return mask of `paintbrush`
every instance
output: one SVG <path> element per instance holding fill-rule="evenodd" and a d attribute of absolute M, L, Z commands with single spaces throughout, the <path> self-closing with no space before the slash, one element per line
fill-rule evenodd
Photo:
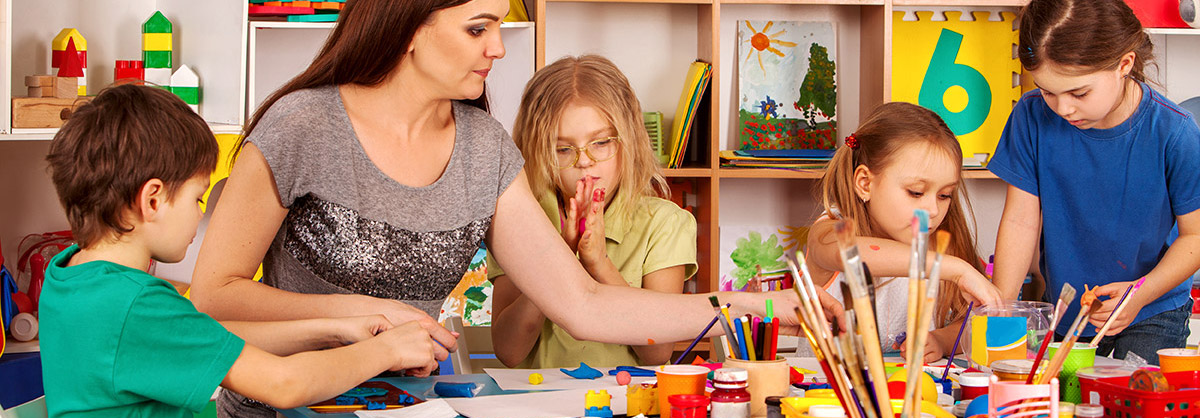
<path fill-rule="evenodd" d="M 915 331 L 919 295 L 917 282 L 925 277 L 925 256 L 927 249 L 928 217 L 928 212 L 922 209 L 916 209 L 911 222 L 911 230 L 912 234 L 909 273 L 907 314 L 905 340 L 906 349 L 910 356 L 915 351 L 912 344 Z M 907 362 L 911 362 L 911 358 L 906 358 Z"/>
<path fill-rule="evenodd" d="M 1048 365 L 1038 381 L 1038 384 L 1045 384 L 1049 382 L 1051 378 L 1058 375 L 1067 356 L 1078 339 L 1080 332 L 1088 323 L 1084 322 L 1074 329 L 1067 340 L 1062 343 L 1056 352 L 1052 360 Z M 1087 305 L 1086 313 L 1081 305 L 1080 317 L 1090 317 L 1100 308 L 1100 304 L 1094 303 Z"/>
<path fill-rule="evenodd" d="M 1097 332 L 1088 346 L 1093 348 L 1097 346 L 1108 330 L 1113 322 L 1120 314 L 1126 304 L 1127 297 L 1128 297 L 1137 292 L 1137 291 L 1144 283 L 1147 278 L 1143 276 L 1134 284 L 1129 287 L 1124 293 L 1118 302 L 1116 306 L 1101 328 Z"/>
<path fill-rule="evenodd" d="M 951 234 L 946 231 L 936 231 L 936 254 L 927 280 L 919 284 L 925 295 L 920 305 L 919 314 L 914 345 L 916 349 L 916 363 L 909 365 L 909 381 L 914 383 L 905 386 L 913 388 L 912 404 L 914 408 L 912 417 L 921 417 L 921 391 L 916 390 L 920 385 L 920 381 L 916 378 L 923 372 L 924 356 L 924 347 L 928 339 L 930 326 L 935 306 L 940 283 L 940 270 L 944 254 L 950 242 Z"/>
<path fill-rule="evenodd" d="M 1026 384 L 1031 384 L 1039 368 L 1039 365 L 1042 360 L 1057 327 L 1062 315 L 1064 315 L 1068 305 L 1075 297 L 1077 291 L 1071 284 L 1065 284 L 1062 289 L 1051 319 L 1051 325 L 1047 334 L 1044 338 L 1033 363 L 1033 366 L 1026 380 Z"/>
<path fill-rule="evenodd" d="M 803 333 L 814 350 L 814 354 L 822 368 L 829 383 L 848 417 L 855 418 L 863 418 L 856 408 L 852 407 L 853 393 L 849 389 L 848 383 L 841 372 L 840 367 L 836 365 L 831 357 L 826 356 L 826 352 L 832 354 L 826 341 L 818 337 L 809 323 L 809 319 L 804 315 L 799 307 L 794 309 Z"/>
<path fill-rule="evenodd" d="M 858 355 L 859 351 L 856 348 L 855 334 L 853 331 L 853 314 L 852 310 L 845 310 L 845 321 L 849 329 L 847 333 L 839 337 L 835 337 L 840 343 L 843 356 L 846 359 L 845 364 L 846 370 L 854 387 L 863 388 L 868 387 L 866 378 L 867 374 L 865 365 L 861 361 L 862 357 Z M 862 408 L 862 398 L 858 398 L 858 406 L 863 414 L 868 418 L 876 418 L 877 415 L 874 407 Z"/>
<path fill-rule="evenodd" d="M 715 295 L 708 297 L 714 308 L 715 316 L 707 325 L 703 330 L 691 343 L 683 352 L 672 364 L 679 364 L 696 345 L 701 340 L 702 340 L 721 317 L 721 314 L 718 308 L 719 305 Z"/>
<path fill-rule="evenodd" d="M 832 346 L 834 340 L 828 336 L 830 330 L 809 272 L 802 252 L 796 252 L 797 261 L 795 264 L 789 257 L 785 259 L 794 276 L 801 279 L 796 281 L 796 285 L 793 289 L 797 294 L 802 306 L 795 309 L 803 330 L 824 370 L 825 374 L 841 403 L 847 415 L 852 418 L 864 418 L 857 408 L 852 406 L 854 399 L 849 380 L 844 371 Z"/>
<path fill-rule="evenodd" d="M 875 392 L 875 398 L 878 402 L 880 416 L 887 416 L 891 411 L 886 378 L 874 311 L 870 305 L 860 255 L 855 240 L 853 224 L 843 220 L 835 223 L 835 231 L 846 280 L 849 284 L 858 323 L 858 329 L 867 356 L 865 360 Z"/>
<path fill-rule="evenodd" d="M 960 325 L 960 329 L 958 332 L 957 336 L 941 379 L 943 382 L 947 379 L 949 371 L 952 365 L 960 342 L 971 311 L 973 307 L 974 302 L 970 302 L 963 317 L 963 321 Z"/>

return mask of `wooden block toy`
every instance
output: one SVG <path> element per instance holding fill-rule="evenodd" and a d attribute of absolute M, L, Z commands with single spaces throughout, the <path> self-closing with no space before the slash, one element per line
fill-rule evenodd
<path fill-rule="evenodd" d="M 73 109 L 89 100 L 88 96 L 69 98 L 26 98 L 18 97 L 12 99 L 12 128 L 59 128 L 67 118 L 68 119 Z"/>
<path fill-rule="evenodd" d="M 172 65 L 172 24 L 160 11 L 156 12 L 142 24 L 143 40 L 143 65 L 145 69 L 156 68 L 163 68 L 170 69 Z"/>
<path fill-rule="evenodd" d="M 315 10 L 310 7 L 295 7 L 273 6 L 248 6 L 248 12 L 249 16 L 254 17 L 284 16 L 297 15 L 307 15 L 314 14 Z"/>
<path fill-rule="evenodd" d="M 171 82 L 171 68 L 143 68 L 144 76 L 143 80 L 155 87 L 163 88 L 168 90 Z"/>
<path fill-rule="evenodd" d="M 37 76 L 27 76 L 25 79 L 27 89 L 28 97 L 35 98 L 58 98 L 71 99 L 78 96 L 77 78 L 73 77 Z"/>
<path fill-rule="evenodd" d="M 200 92 L 199 79 L 196 73 L 186 65 L 182 65 L 171 77 L 170 82 L 170 91 L 178 96 L 195 111 L 198 112 L 198 107 L 200 100 Z"/>
<path fill-rule="evenodd" d="M 118 60 L 115 62 L 114 73 L 114 82 L 125 79 L 138 80 L 145 80 L 145 73 L 142 61 L 136 60 Z"/>
<path fill-rule="evenodd" d="M 303 1 L 295 0 L 291 2 L 290 6 L 293 7 L 312 7 L 311 1 Z"/>
<path fill-rule="evenodd" d="M 65 73 L 72 77 L 78 77 L 77 84 L 77 95 L 82 96 L 87 94 L 86 88 L 87 56 L 87 41 L 75 28 L 65 28 L 52 40 L 51 66 L 54 73 L 64 76 L 62 67 L 66 65 L 72 66 Z"/>
<path fill-rule="evenodd" d="M 344 3 L 328 1 L 322 2 L 312 2 L 314 8 L 318 13 L 327 12 L 333 12 L 340 11 Z"/>

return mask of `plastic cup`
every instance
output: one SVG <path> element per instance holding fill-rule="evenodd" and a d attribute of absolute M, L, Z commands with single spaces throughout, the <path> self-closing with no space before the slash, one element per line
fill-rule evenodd
<path fill-rule="evenodd" d="M 1082 368 L 1094 366 L 1096 347 L 1091 347 L 1087 344 L 1075 344 L 1065 358 L 1062 368 L 1059 374 L 1060 388 L 1060 397 L 1061 401 L 1073 403 L 1080 403 L 1082 399 L 1079 378 L 1075 372 Z M 1051 343 L 1045 357 L 1052 358 L 1061 345 L 1060 343 Z"/>
<path fill-rule="evenodd" d="M 703 395 L 709 369 L 704 367 L 691 365 L 664 365 L 655 369 L 658 387 L 657 391 L 659 411 L 670 411 L 669 396 L 674 395 Z"/>
<path fill-rule="evenodd" d="M 735 367 L 747 370 L 749 376 L 747 390 L 751 396 L 751 416 L 758 417 L 767 417 L 767 407 L 765 403 L 766 398 L 770 396 L 787 396 L 790 385 L 789 376 L 789 367 L 784 359 L 778 357 L 776 360 L 764 361 L 752 361 L 733 359 L 726 359 L 723 367 Z"/>
<path fill-rule="evenodd" d="M 1166 348 L 1157 351 L 1160 366 L 1160 370 L 1164 373 L 1192 371 L 1200 371 L 1200 355 L 1196 350 L 1183 348 Z"/>

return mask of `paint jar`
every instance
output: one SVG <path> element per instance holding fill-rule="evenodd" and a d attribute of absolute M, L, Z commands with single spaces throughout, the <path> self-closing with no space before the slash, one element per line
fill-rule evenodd
<path fill-rule="evenodd" d="M 1192 371 L 1200 371 L 1200 354 L 1197 350 L 1182 348 L 1165 348 L 1157 351 L 1161 372 L 1166 373 Z"/>
<path fill-rule="evenodd" d="M 1000 360 L 993 363 L 991 367 L 993 373 L 1000 381 L 1016 381 L 1025 382 L 1033 366 L 1033 360 L 1029 359 L 1010 359 L 1008 360 Z M 1046 362 L 1042 362 L 1042 367 L 1045 367 Z"/>
<path fill-rule="evenodd" d="M 1074 418 L 1104 418 L 1104 410 L 1103 406 L 1096 404 L 1077 404 L 1074 409 Z"/>
<path fill-rule="evenodd" d="M 1060 388 L 1060 399 L 1067 402 L 1078 403 L 1082 402 L 1079 379 L 1076 375 L 1077 370 L 1084 367 L 1090 367 L 1094 365 L 1096 347 L 1092 347 L 1087 344 L 1074 344 L 1065 359 L 1059 374 Z M 1060 343 L 1051 343 L 1045 357 L 1051 360 L 1061 345 Z"/>
<path fill-rule="evenodd" d="M 713 382 L 714 390 L 711 395 L 711 418 L 750 418 L 751 402 L 751 396 L 747 389 L 748 372 L 744 369 L 738 368 L 721 368 L 714 371 Z"/>
<path fill-rule="evenodd" d="M 689 394 L 670 395 L 668 401 L 670 405 L 670 418 L 707 418 L 707 408 L 709 404 L 709 400 L 705 395 Z"/>
<path fill-rule="evenodd" d="M 1075 404 L 1068 402 L 1060 402 L 1058 409 L 1059 413 L 1058 418 L 1073 418 L 1074 414 Z"/>
<path fill-rule="evenodd" d="M 808 408 L 806 415 L 813 418 L 842 418 L 846 417 L 843 407 L 839 405 L 813 405 Z"/>
<path fill-rule="evenodd" d="M 959 378 L 959 382 L 961 389 L 961 401 L 968 401 L 980 396 L 988 393 L 989 378 L 986 373 L 978 372 L 967 372 L 961 374 Z"/>
<path fill-rule="evenodd" d="M 769 396 L 764 401 L 766 406 L 767 418 L 784 418 L 782 410 L 782 396 Z M 838 407 L 839 411 L 842 408 Z"/>
<path fill-rule="evenodd" d="M 663 365 L 655 369 L 658 384 L 657 393 L 659 400 L 659 407 L 660 413 L 667 413 L 669 404 L 668 398 L 672 395 L 684 394 L 703 395 L 709 369 L 701 366 L 687 365 Z"/>
<path fill-rule="evenodd" d="M 763 361 L 753 361 L 734 359 L 726 359 L 724 367 L 733 367 L 745 369 L 748 373 L 748 385 L 747 389 L 751 396 L 751 417 L 763 417 L 767 416 L 765 400 L 770 396 L 786 396 L 790 387 L 789 374 L 789 367 L 782 357 L 775 360 Z"/>
<path fill-rule="evenodd" d="M 1048 334 L 1053 307 L 1050 303 L 1029 301 L 1013 301 L 995 306 L 978 307 L 971 310 L 963 340 L 964 353 L 971 367 L 990 367 L 997 360 L 1034 358 L 1042 341 Z"/>

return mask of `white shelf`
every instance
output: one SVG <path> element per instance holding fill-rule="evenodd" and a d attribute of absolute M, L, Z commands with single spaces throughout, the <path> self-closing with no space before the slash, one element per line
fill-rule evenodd
<path fill-rule="evenodd" d="M 1146 28 L 1145 30 L 1148 34 L 1155 35 L 1200 35 L 1200 29 L 1190 28 Z"/>
<path fill-rule="evenodd" d="M 0 134 L 0 141 L 47 141 L 52 140 L 59 130 L 56 128 L 14 128 L 12 134 Z M 208 123 L 210 129 L 216 134 L 240 134 L 243 126 L 234 124 Z"/>

